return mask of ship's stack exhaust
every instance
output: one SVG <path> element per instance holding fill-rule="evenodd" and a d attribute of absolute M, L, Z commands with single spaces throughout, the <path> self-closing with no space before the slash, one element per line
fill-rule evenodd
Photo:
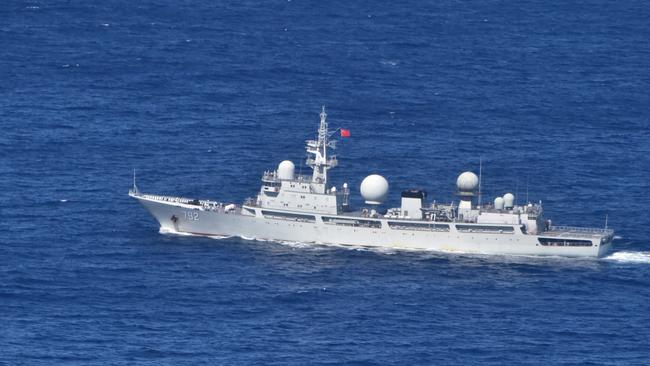
<path fill-rule="evenodd" d="M 408 190 L 402 192 L 401 197 L 401 208 L 400 212 L 402 218 L 422 219 L 423 217 L 422 210 L 425 206 L 426 192 L 421 190 Z"/>

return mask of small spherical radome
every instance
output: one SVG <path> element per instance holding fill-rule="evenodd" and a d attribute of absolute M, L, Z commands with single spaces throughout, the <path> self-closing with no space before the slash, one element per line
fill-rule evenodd
<path fill-rule="evenodd" d="M 473 192 L 477 190 L 479 183 L 479 179 L 477 175 L 472 172 L 468 171 L 459 175 L 457 179 L 457 187 L 459 191 L 464 192 Z"/>
<path fill-rule="evenodd" d="M 360 187 L 360 191 L 362 196 L 367 204 L 371 204 L 376 205 L 381 204 L 386 198 L 388 194 L 389 186 L 388 182 L 382 175 L 373 174 L 366 177 L 362 182 Z"/>
<path fill-rule="evenodd" d="M 495 209 L 502 210 L 504 207 L 504 199 L 501 197 L 496 197 L 494 200 L 494 205 Z"/>
<path fill-rule="evenodd" d="M 503 197 L 504 203 L 504 205 L 506 208 L 510 208 L 514 207 L 515 196 L 511 193 L 506 193 Z"/>
<path fill-rule="evenodd" d="M 294 179 L 295 166 L 293 162 L 289 160 L 284 160 L 278 165 L 277 174 L 278 178 L 282 180 L 289 180 Z"/>

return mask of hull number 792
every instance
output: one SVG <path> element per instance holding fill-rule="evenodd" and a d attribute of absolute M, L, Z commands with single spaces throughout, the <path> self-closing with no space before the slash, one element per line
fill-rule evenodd
<path fill-rule="evenodd" d="M 189 221 L 199 221 L 199 213 L 190 211 L 191 212 L 185 211 L 184 212 L 184 218 Z"/>

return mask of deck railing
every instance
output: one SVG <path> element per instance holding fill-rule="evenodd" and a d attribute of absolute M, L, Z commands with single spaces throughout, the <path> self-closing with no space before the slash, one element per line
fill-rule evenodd
<path fill-rule="evenodd" d="M 614 231 L 612 229 L 600 228 L 577 227 L 567 226 L 551 226 L 549 231 L 561 231 L 580 232 L 584 233 L 605 234 L 613 234 Z"/>
<path fill-rule="evenodd" d="M 266 182 L 277 182 L 281 181 L 277 176 L 277 174 L 273 171 L 265 171 L 262 177 L 262 180 Z M 305 175 L 295 174 L 293 179 L 291 179 L 291 181 L 296 182 L 311 182 L 312 177 L 308 175 Z"/>
<path fill-rule="evenodd" d="M 140 197 L 151 200 L 174 203 L 178 203 L 190 205 L 201 206 L 204 210 L 215 211 L 223 211 L 226 206 L 228 205 L 221 202 L 206 200 L 191 199 L 182 197 L 172 196 L 145 194 L 131 190 L 129 193 L 134 196 Z"/>

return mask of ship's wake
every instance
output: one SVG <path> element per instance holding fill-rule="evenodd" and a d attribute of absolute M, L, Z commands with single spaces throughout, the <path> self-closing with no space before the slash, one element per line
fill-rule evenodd
<path fill-rule="evenodd" d="M 615 252 L 602 259 L 609 260 L 624 263 L 650 263 L 650 252 L 645 252 L 623 251 Z"/>
<path fill-rule="evenodd" d="M 214 235 L 204 235 L 198 234 L 179 231 L 171 230 L 163 228 L 160 228 L 159 231 L 160 234 L 169 235 L 185 236 L 196 237 L 206 237 L 214 239 L 225 239 L 232 238 L 232 236 Z"/>

